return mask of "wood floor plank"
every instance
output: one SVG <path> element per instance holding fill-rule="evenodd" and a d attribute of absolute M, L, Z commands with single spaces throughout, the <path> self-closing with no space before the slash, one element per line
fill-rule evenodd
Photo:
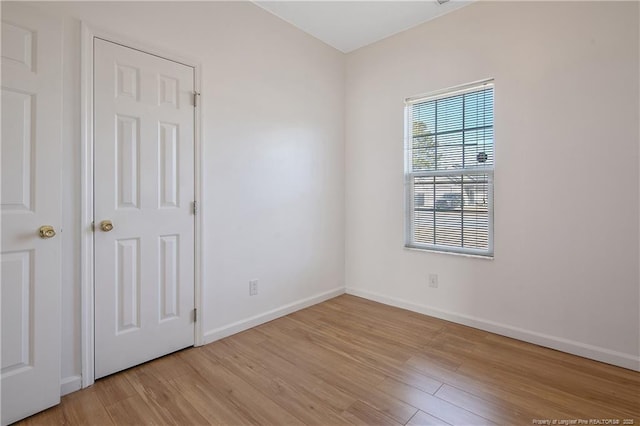
<path fill-rule="evenodd" d="M 435 394 L 439 390 L 443 383 L 423 374 L 406 367 L 399 373 L 388 376 L 390 378 L 408 385 L 430 394 Z"/>
<path fill-rule="evenodd" d="M 558 402 L 547 399 L 546 395 L 542 389 L 504 375 L 498 370 L 497 374 L 485 366 L 471 372 L 467 371 L 451 371 L 434 364 L 432 360 L 417 355 L 408 361 L 408 366 L 448 384 L 467 391 L 477 396 L 490 400 L 494 398 L 507 401 L 517 409 L 537 413 L 539 418 L 560 419 L 578 418 L 572 411 L 571 407 L 564 406 Z"/>
<path fill-rule="evenodd" d="M 81 425 L 110 425 L 114 424 L 108 413 L 98 397 L 95 391 L 90 390 L 83 392 L 76 392 L 63 398 L 64 403 L 24 420 L 23 423 L 30 426 L 40 425 L 44 426 L 62 424 Z"/>
<path fill-rule="evenodd" d="M 336 310 L 332 305 L 316 305 L 309 312 L 301 311 L 291 315 L 292 320 L 303 316 L 303 322 L 308 323 L 308 319 L 313 318 L 317 321 L 347 332 L 351 332 L 353 336 L 372 336 L 378 341 L 391 340 L 393 344 L 406 346 L 418 349 L 428 341 L 440 328 L 429 324 L 425 326 L 414 320 L 410 325 L 402 315 L 373 315 L 369 312 L 363 311 Z"/>
<path fill-rule="evenodd" d="M 233 348 L 233 354 L 224 358 L 236 359 L 237 355 L 242 355 L 263 367 L 268 373 L 269 377 L 278 377 L 294 385 L 295 388 L 313 395 L 317 398 L 321 400 L 324 406 L 337 412 L 341 412 L 353 403 L 356 398 L 344 392 L 310 373 L 307 369 L 301 368 L 283 357 L 273 356 L 265 349 L 258 345 L 253 346 L 232 339 L 228 342 L 229 347 Z M 212 344 L 204 349 L 210 354 L 215 350 L 216 344 Z"/>
<path fill-rule="evenodd" d="M 129 379 L 133 386 L 144 401 L 146 405 L 150 407 L 163 419 L 163 423 L 183 425 L 186 424 L 206 424 L 206 419 L 198 413 L 188 400 L 177 390 L 173 386 L 168 386 L 163 376 L 156 376 L 152 369 L 142 370 L 133 371 Z M 182 377 L 187 373 L 176 376 L 177 377 Z M 175 379 L 175 377 L 168 379 L 170 380 Z"/>
<path fill-rule="evenodd" d="M 419 410 L 414 417 L 411 418 L 407 424 L 407 426 L 452 426 L 448 423 L 447 423 L 440 419 L 423 412 L 423 411 Z"/>
<path fill-rule="evenodd" d="M 336 348 L 332 350 L 307 341 L 293 340 L 279 332 L 269 332 L 270 339 L 261 345 L 275 355 L 281 356 L 302 367 L 307 368 L 320 374 L 336 377 L 349 377 L 350 381 L 362 388 L 368 389 L 385 379 L 385 375 L 374 371 L 358 362 L 348 353 Z"/>
<path fill-rule="evenodd" d="M 503 338 L 499 340 L 491 339 L 474 348 L 474 358 L 467 361 L 486 362 L 491 354 L 490 362 L 514 372 L 527 375 L 529 379 L 549 383 L 557 381 L 556 388 L 578 393 L 586 398 L 593 399 L 614 397 L 636 406 L 638 401 L 636 396 L 640 394 L 640 381 L 634 380 L 629 377 L 612 376 L 606 377 L 599 373 L 575 367 L 586 364 L 587 360 L 577 365 L 573 362 L 561 361 L 556 355 L 556 351 L 534 345 L 515 345 L 510 341 L 514 339 Z M 531 364 L 535 364 L 537 368 L 532 372 Z M 559 377 L 558 372 L 562 373 Z M 590 362 L 594 364 L 600 363 Z"/>
<path fill-rule="evenodd" d="M 576 356 L 571 354 L 521 341 L 508 337 L 490 333 L 485 337 L 485 344 L 497 349 L 500 353 L 503 348 L 509 346 L 517 349 L 521 351 L 521 355 L 532 361 L 543 361 L 552 363 L 556 368 L 569 369 L 592 375 L 616 384 L 616 386 L 634 386 L 637 390 L 640 386 L 640 374 L 631 370 Z"/>
<path fill-rule="evenodd" d="M 415 353 L 416 349 L 412 350 L 398 346 L 394 347 L 388 342 L 375 342 L 361 336 L 354 338 L 352 334 L 348 333 L 347 334 L 330 329 L 325 329 L 321 330 L 307 330 L 307 339 L 315 346 L 348 358 L 353 362 L 374 369 L 383 376 L 398 374 L 407 360 Z"/>
<path fill-rule="evenodd" d="M 377 410 L 361 400 L 357 400 L 341 414 L 343 417 L 348 420 L 350 424 L 365 426 L 396 426 L 403 425 L 385 414 Z"/>
<path fill-rule="evenodd" d="M 345 363 L 345 359 L 340 357 L 331 359 L 332 355 L 318 351 L 300 351 L 299 347 L 294 350 L 267 342 L 262 345 L 269 348 L 275 356 L 283 356 L 289 359 L 298 356 L 294 363 L 300 367 L 306 369 L 322 380 L 333 385 L 345 393 L 360 399 L 365 399 L 373 407 L 403 424 L 416 413 L 414 407 L 376 389 L 376 385 L 384 379 L 376 377 L 375 371 L 370 371 L 372 378 L 367 374 L 367 370 L 352 363 Z"/>
<path fill-rule="evenodd" d="M 391 395 L 402 400 L 426 413 L 443 420 L 448 423 L 456 425 L 489 425 L 496 424 L 489 420 L 455 405 L 405 384 L 394 380 L 388 379 L 379 385 L 378 388 Z"/>
<path fill-rule="evenodd" d="M 109 425 L 114 423 L 106 408 L 99 396 L 97 388 L 94 392 L 76 392 L 69 395 L 65 398 L 65 403 L 62 407 L 64 415 L 65 423 L 69 424 L 84 425 Z"/>
<path fill-rule="evenodd" d="M 434 392 L 443 384 L 425 375 L 417 373 L 414 369 L 408 372 L 404 362 L 416 349 L 410 351 L 402 352 L 400 356 L 392 355 L 388 348 L 381 348 L 370 341 L 354 340 L 351 333 L 342 334 L 333 332 L 339 326 L 331 327 L 330 331 L 325 328 L 315 329 L 307 326 L 307 340 L 330 351 L 335 351 L 342 354 L 346 354 L 355 361 L 384 375 L 389 376 L 401 381 L 410 381 L 412 385 L 430 393 Z M 310 322 L 303 319 L 299 322 L 301 327 Z"/>
<path fill-rule="evenodd" d="M 119 425 L 142 425 L 175 424 L 169 423 L 159 415 L 153 407 L 148 404 L 141 396 L 137 394 L 117 402 L 106 407 L 106 409 L 112 419 L 114 424 Z M 80 425 L 84 423 L 75 423 Z"/>
<path fill-rule="evenodd" d="M 92 387 L 62 397 L 62 404 L 19 422 L 25 425 L 86 425 L 169 424 L 258 425 L 421 425 L 532 425 L 534 419 L 563 421 L 593 419 L 630 420 L 640 425 L 640 373 L 586 359 L 356 297 L 344 295 L 205 346 L 181 351 L 97 381 Z"/>
<path fill-rule="evenodd" d="M 563 419 L 580 418 L 580 410 L 549 397 L 546 384 L 533 382 L 514 377 L 502 371 L 500 367 L 488 367 L 489 362 L 471 370 L 461 369 L 454 372 L 441 367 L 430 360 L 418 355 L 408 361 L 408 365 L 443 382 L 472 393 L 482 398 L 490 400 L 494 398 L 507 401 L 517 409 L 537 414 L 538 418 Z"/>
<path fill-rule="evenodd" d="M 534 413 L 526 412 L 502 400 L 495 399 L 492 401 L 485 400 L 470 393 L 446 384 L 444 384 L 435 394 L 435 396 L 457 406 L 465 409 L 501 425 L 516 424 L 521 424 L 529 422 L 536 417 Z"/>
<path fill-rule="evenodd" d="M 210 362 L 202 351 L 195 351 L 190 361 L 200 366 L 198 373 L 207 383 L 211 392 L 231 405 L 253 423 L 262 424 L 286 424 L 290 425 L 303 424 L 300 420 L 278 405 L 271 399 L 237 376 L 229 371 L 222 365 Z"/>
<path fill-rule="evenodd" d="M 238 353 L 234 357 L 221 360 L 221 364 L 227 368 L 231 373 L 236 375 L 266 395 L 277 404 L 304 423 L 308 425 L 323 425 L 330 424 L 334 425 L 349 424 L 338 413 L 323 404 L 322 400 L 316 397 L 312 392 L 308 392 L 303 388 L 296 386 L 295 382 L 288 382 L 269 371 L 258 363 L 248 358 L 242 354 Z"/>
<path fill-rule="evenodd" d="M 193 373 L 192 375 L 170 380 L 168 383 L 181 393 L 201 416 L 206 419 L 206 424 L 219 425 L 252 425 L 259 424 L 253 418 L 244 416 L 243 411 L 236 409 L 235 405 L 231 403 L 225 398 L 223 398 L 211 390 L 211 385 L 207 382 L 197 373 Z"/>
<path fill-rule="evenodd" d="M 566 413 L 574 418 L 579 418 L 586 415 L 590 418 L 612 418 L 626 415 L 631 416 L 637 411 L 638 406 L 604 393 L 604 389 L 594 389 L 597 385 L 597 380 L 590 386 L 588 381 L 575 380 L 575 376 L 561 369 L 555 368 L 545 372 L 535 365 L 524 366 L 525 360 L 516 366 L 505 363 L 496 364 L 492 365 L 479 359 L 466 361 L 457 371 L 473 378 L 506 383 L 519 392 L 526 392 L 533 395 L 538 395 L 546 401 L 546 405 L 561 407 Z M 616 400 L 615 407 L 610 404 L 612 400 Z M 615 388 L 611 387 L 607 390 L 612 393 Z"/>
<path fill-rule="evenodd" d="M 71 424 L 65 418 L 64 411 L 61 405 L 59 405 L 34 415 L 22 420 L 19 424 L 26 426 L 43 426 L 56 425 Z M 107 419 L 105 423 L 107 425 L 113 424 L 107 413 Z"/>
<path fill-rule="evenodd" d="M 180 362 L 184 355 L 184 351 L 179 351 L 144 364 L 142 364 L 138 370 L 142 369 L 162 381 L 166 381 L 177 378 L 184 375 L 188 375 L 192 373 L 193 369 L 188 363 Z"/>
<path fill-rule="evenodd" d="M 100 380 L 97 384 L 92 387 L 103 406 L 107 406 L 136 395 L 136 390 L 128 379 L 131 374 L 131 371 L 126 371 L 119 374 L 112 375 Z"/>

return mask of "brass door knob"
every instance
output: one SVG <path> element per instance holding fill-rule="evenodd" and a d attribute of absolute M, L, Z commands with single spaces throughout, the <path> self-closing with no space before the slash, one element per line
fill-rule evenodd
<path fill-rule="evenodd" d="M 44 225 L 39 228 L 39 234 L 40 238 L 45 239 L 53 238 L 56 234 L 56 233 L 53 227 L 49 225 Z"/>
<path fill-rule="evenodd" d="M 100 222 L 100 229 L 105 232 L 108 232 L 112 230 L 113 229 L 113 225 L 111 221 L 109 220 L 104 220 Z"/>

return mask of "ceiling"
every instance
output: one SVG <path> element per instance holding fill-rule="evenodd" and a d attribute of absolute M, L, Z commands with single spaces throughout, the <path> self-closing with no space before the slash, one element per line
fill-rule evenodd
<path fill-rule="evenodd" d="M 472 1 L 452 0 L 441 5 L 435 0 L 399 1 L 277 1 L 264 1 L 256 0 L 254 3 L 300 29 L 341 51 L 347 53 L 445 14 L 471 3 Z"/>

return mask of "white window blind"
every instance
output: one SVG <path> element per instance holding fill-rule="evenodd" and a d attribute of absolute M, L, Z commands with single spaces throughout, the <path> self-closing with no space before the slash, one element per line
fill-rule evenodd
<path fill-rule="evenodd" d="M 492 81 L 484 81 L 423 97 L 406 99 L 406 134 L 406 243 L 407 247 L 489 256 L 493 256 L 493 223 L 494 113 L 493 108 L 494 90 Z"/>

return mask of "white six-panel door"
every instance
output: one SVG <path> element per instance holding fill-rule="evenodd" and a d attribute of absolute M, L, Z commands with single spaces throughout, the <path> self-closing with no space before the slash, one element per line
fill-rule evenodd
<path fill-rule="evenodd" d="M 1 341 L 1 421 L 4 426 L 60 402 L 60 311 L 61 191 L 62 55 L 61 42 L 62 32 L 59 23 L 36 13 L 27 6 L 2 2 L 2 85 L 1 184 L 0 201 L 2 233 L 1 246 L 1 308 L 2 312 Z M 41 237 L 39 229 L 47 225 L 53 229 L 44 229 Z"/>
<path fill-rule="evenodd" d="M 194 344 L 194 215 L 192 203 L 194 199 L 194 68 L 104 40 L 94 38 L 94 119 L 95 311 L 95 378 L 101 377 Z"/>

